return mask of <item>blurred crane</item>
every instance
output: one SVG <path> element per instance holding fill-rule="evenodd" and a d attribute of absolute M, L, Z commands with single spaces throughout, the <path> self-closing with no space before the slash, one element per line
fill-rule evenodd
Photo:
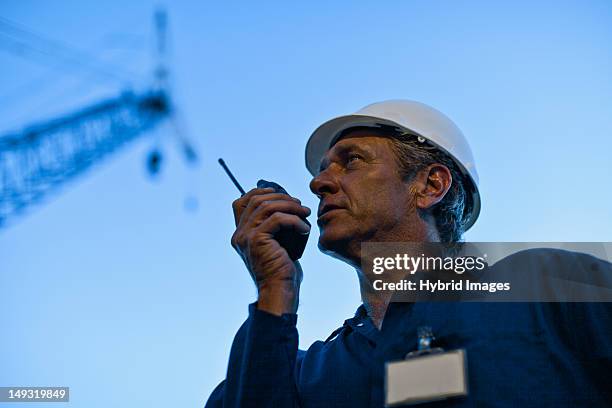
<path fill-rule="evenodd" d="M 165 65 L 165 41 L 166 17 L 164 11 L 158 11 L 155 16 L 157 37 L 157 51 L 158 59 L 155 71 L 155 82 L 152 89 L 139 93 L 124 91 L 118 97 L 100 102 L 73 113 L 42 123 L 26 126 L 23 131 L 0 136 L 0 228 L 7 225 L 7 220 L 24 213 L 27 208 L 42 200 L 59 187 L 129 144 L 172 116 L 173 110 L 167 86 L 167 69 Z M 148 157 L 148 166 L 151 173 L 157 172 L 162 155 L 155 149 Z M 196 153 L 184 137 L 181 141 L 188 160 L 195 161 Z M 23 45 L 18 29 L 8 24 L 8 28 L 1 33 L 12 35 L 4 38 L 21 39 L 19 45 Z M 40 48 L 40 42 L 37 47 L 29 47 L 35 50 Z M 63 50 L 62 58 L 69 54 Z M 6 28 L 8 22 L 0 21 Z M 95 68 L 101 70 L 98 63 Z"/>

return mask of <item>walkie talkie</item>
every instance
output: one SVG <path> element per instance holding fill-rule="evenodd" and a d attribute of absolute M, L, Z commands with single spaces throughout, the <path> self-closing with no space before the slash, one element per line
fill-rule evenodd
<path fill-rule="evenodd" d="M 301 234 L 289 229 L 282 229 L 274 235 L 274 239 L 286 250 L 290 258 L 294 261 L 298 260 L 302 256 L 309 237 L 309 233 L 305 234 Z M 260 180 L 256 183 L 258 188 L 273 188 L 276 193 L 288 194 L 286 190 L 281 186 L 274 182 L 264 180 Z M 233 175 L 221 157 L 218 161 L 242 195 L 246 194 L 244 190 Z M 309 226 L 312 226 L 304 216 L 300 218 Z"/>

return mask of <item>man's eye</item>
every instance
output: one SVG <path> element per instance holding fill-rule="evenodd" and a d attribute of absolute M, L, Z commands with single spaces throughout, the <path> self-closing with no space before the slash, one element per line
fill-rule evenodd
<path fill-rule="evenodd" d="M 357 161 L 357 160 L 361 160 L 363 158 L 360 155 L 356 154 L 350 154 L 347 159 L 347 163 L 351 163 Z"/>
<path fill-rule="evenodd" d="M 352 168 L 360 165 L 360 163 L 363 159 L 363 157 L 357 154 L 349 154 L 346 158 L 346 164 L 347 168 Z"/>

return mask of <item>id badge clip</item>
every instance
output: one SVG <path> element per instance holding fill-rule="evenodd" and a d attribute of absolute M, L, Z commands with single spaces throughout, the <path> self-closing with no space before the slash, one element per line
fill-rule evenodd
<path fill-rule="evenodd" d="M 404 360 L 389 362 L 385 365 L 385 407 L 391 407 L 408 404 L 414 404 L 468 395 L 466 353 L 465 349 L 445 351 L 441 348 L 432 348 L 431 345 L 434 338 L 431 327 L 419 327 L 417 331 L 418 339 L 418 349 L 407 354 Z"/>

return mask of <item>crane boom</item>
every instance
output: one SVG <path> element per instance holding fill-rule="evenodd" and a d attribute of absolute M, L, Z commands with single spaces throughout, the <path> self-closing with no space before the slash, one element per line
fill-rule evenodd
<path fill-rule="evenodd" d="M 28 207 L 37 202 L 62 185 L 85 171 L 93 165 L 154 127 L 171 113 L 171 105 L 167 94 L 160 90 L 138 95 L 128 91 L 116 98 L 104 101 L 60 118 L 28 127 L 21 132 L 0 137 L 0 227 L 6 225 L 8 219 L 25 211 Z"/>

